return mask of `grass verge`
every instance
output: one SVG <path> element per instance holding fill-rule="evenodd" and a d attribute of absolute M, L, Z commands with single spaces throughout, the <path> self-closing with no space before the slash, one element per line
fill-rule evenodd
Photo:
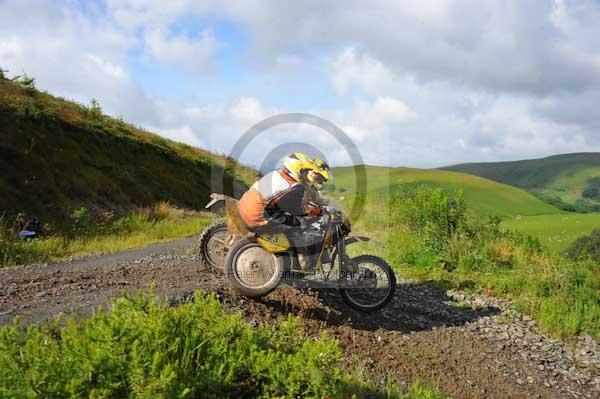
<path fill-rule="evenodd" d="M 341 367 L 341 353 L 337 342 L 324 333 L 317 340 L 303 335 L 297 318 L 290 317 L 279 324 L 254 327 L 244 321 L 240 313 L 225 313 L 216 298 L 196 293 L 194 302 L 172 308 L 154 297 L 146 298 L 140 295 L 114 301 L 111 312 L 100 311 L 91 317 L 80 322 L 57 319 L 29 327 L 23 332 L 18 322 L 0 329 L 0 397 L 36 398 L 45 397 L 139 398 L 310 397 L 317 398 L 370 397 L 415 398 L 443 398 L 437 391 L 417 382 L 411 386 L 409 392 L 401 392 L 393 383 L 380 389 L 372 382 L 345 373 Z"/>
<path fill-rule="evenodd" d="M 71 233 L 38 238 L 34 240 L 25 241 L 17 239 L 14 231 L 0 223 L 0 267 L 38 263 L 70 257 L 98 253 L 108 253 L 128 249 L 142 247 L 152 243 L 170 240 L 197 234 L 201 231 L 211 218 L 194 213 L 186 212 L 160 203 L 149 210 L 141 210 L 126 216 L 102 223 L 85 216 L 85 212 L 78 210 L 76 219 Z"/>

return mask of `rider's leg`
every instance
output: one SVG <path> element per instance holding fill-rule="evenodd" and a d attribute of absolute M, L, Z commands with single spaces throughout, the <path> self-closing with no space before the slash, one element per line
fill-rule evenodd
<path fill-rule="evenodd" d="M 281 223 L 272 219 L 265 225 L 252 230 L 257 234 L 271 234 L 284 233 L 290 242 L 292 247 L 296 248 L 300 265 L 303 271 L 310 271 L 314 270 L 314 265 L 319 254 L 325 233 L 323 227 L 324 223 L 321 217 L 313 218 L 296 218 L 301 221 L 299 225 L 290 225 Z"/>
<path fill-rule="evenodd" d="M 300 226 L 286 226 L 285 232 L 292 245 L 296 248 L 300 265 L 303 271 L 313 271 L 317 259 L 321 251 L 321 248 L 325 233 L 323 229 L 323 224 L 320 218 L 303 219 Z"/>

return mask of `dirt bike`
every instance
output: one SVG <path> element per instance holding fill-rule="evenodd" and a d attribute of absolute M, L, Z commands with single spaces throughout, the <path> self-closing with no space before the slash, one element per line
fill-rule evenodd
<path fill-rule="evenodd" d="M 346 253 L 346 247 L 351 244 L 371 240 L 367 237 L 357 236 L 348 237 L 351 230 L 349 222 L 341 210 L 325 206 L 320 226 L 323 230 L 323 238 L 318 244 L 318 251 L 309 257 L 301 257 L 301 253 L 291 243 L 284 232 L 275 233 L 257 234 L 248 230 L 238 213 L 236 200 L 221 194 L 213 194 L 206 208 L 213 211 L 219 208 L 225 210 L 226 221 L 220 221 L 212 225 L 203 232 L 200 242 L 201 254 L 210 265 L 222 269 L 232 287 L 243 295 L 250 297 L 261 297 L 273 291 L 283 281 L 300 277 L 309 280 L 317 276 L 312 282 L 322 286 L 338 288 L 345 302 L 355 309 L 367 312 L 379 310 L 389 302 L 395 293 L 396 283 L 395 275 L 385 260 L 371 255 L 362 255 L 352 258 Z M 309 268 L 315 273 L 300 273 L 297 271 L 306 269 L 306 265 L 301 264 L 307 260 L 311 263 Z"/>

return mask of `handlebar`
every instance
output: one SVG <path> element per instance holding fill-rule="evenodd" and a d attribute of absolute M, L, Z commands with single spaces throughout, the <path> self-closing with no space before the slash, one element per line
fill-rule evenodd
<path fill-rule="evenodd" d="M 351 230 L 351 225 L 349 219 L 345 215 L 342 210 L 334 207 L 327 206 L 322 208 L 329 216 L 330 222 L 333 224 L 342 226 L 342 231 L 344 236 L 349 234 Z"/>

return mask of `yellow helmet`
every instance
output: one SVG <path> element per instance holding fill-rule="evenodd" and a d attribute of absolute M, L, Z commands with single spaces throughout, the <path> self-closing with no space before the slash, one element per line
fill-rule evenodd
<path fill-rule="evenodd" d="M 324 161 L 318 158 L 316 158 L 313 160 L 316 166 L 319 170 L 320 171 L 316 172 L 323 176 L 326 182 L 327 181 L 333 178 L 333 174 L 328 164 Z"/>
<path fill-rule="evenodd" d="M 316 174 L 320 176 L 320 182 L 309 179 L 308 182 L 314 185 L 318 188 L 332 177 L 331 171 L 328 165 L 321 159 L 312 159 L 305 154 L 296 152 L 290 155 L 284 161 L 284 167 L 295 180 L 301 182 L 305 179 L 302 175 L 302 171 L 306 170 L 315 172 Z"/>

